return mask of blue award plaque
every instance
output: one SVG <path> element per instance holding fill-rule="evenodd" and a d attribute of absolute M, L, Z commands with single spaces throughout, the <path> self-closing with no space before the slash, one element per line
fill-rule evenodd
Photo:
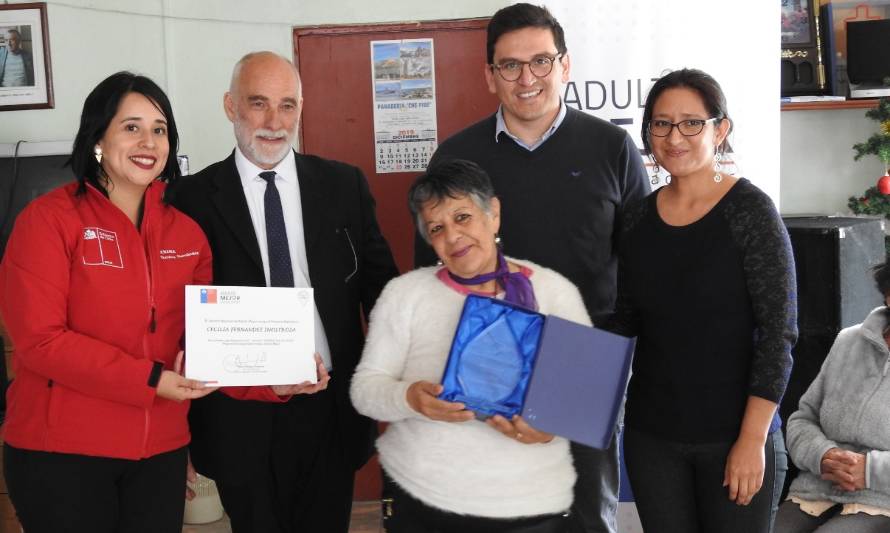
<path fill-rule="evenodd" d="M 439 397 L 444 400 L 463 403 L 481 419 L 498 414 L 509 419 L 520 413 L 532 427 L 601 449 L 607 448 L 611 440 L 627 385 L 636 340 L 552 316 L 548 316 L 499 300 L 473 295 L 468 295 L 452 344 L 447 365 L 442 379 L 443 391 Z"/>
<path fill-rule="evenodd" d="M 466 300 L 459 324 L 452 344 L 442 382 L 444 389 L 439 398 L 449 401 L 463 403 L 481 418 L 499 414 L 509 419 L 520 413 L 530 378 L 545 317 L 533 311 L 498 300 L 469 294 Z"/>

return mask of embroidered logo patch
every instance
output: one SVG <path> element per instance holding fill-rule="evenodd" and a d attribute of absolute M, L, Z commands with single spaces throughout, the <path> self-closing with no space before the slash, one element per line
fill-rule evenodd
<path fill-rule="evenodd" d="M 86 227 L 83 232 L 83 243 L 82 247 L 83 253 L 82 257 L 84 265 L 93 266 L 106 266 L 116 268 L 124 268 L 120 249 L 117 236 L 115 232 L 96 227 Z"/>

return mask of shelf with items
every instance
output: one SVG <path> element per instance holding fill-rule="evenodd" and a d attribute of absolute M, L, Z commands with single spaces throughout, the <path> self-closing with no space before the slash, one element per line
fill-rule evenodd
<path fill-rule="evenodd" d="M 844 109 L 865 109 L 877 107 L 878 99 L 851 99 L 853 100 L 835 101 L 797 102 L 787 102 L 781 104 L 781 111 L 819 110 Z"/>
<path fill-rule="evenodd" d="M 847 89 L 852 88 L 847 71 L 855 65 L 858 78 L 865 82 L 871 79 L 872 71 L 864 72 L 862 58 L 871 56 L 866 49 L 863 54 L 863 30 L 855 33 L 861 37 L 848 44 L 848 24 L 867 24 L 884 19 L 890 19 L 890 0 L 796 0 L 783 10 L 783 46 L 783 69 L 788 70 L 788 61 L 806 64 L 815 77 L 788 78 L 788 73 L 783 71 L 782 89 L 786 96 L 808 93 L 806 83 L 818 82 L 818 89 L 811 92 L 838 95 L 850 94 Z M 867 109 L 877 106 L 878 98 L 859 98 L 845 101 L 782 102 L 781 111 L 848 109 Z M 799 51 L 793 54 L 795 46 L 816 47 L 819 55 L 814 59 Z M 808 29 L 799 15 L 810 11 L 813 16 Z M 797 26 L 785 20 L 793 15 L 797 15 Z M 852 66 L 848 56 L 852 51 L 857 59 Z M 796 88 L 788 84 L 793 81 L 804 85 Z M 866 35 L 873 35 L 874 29 Z"/>

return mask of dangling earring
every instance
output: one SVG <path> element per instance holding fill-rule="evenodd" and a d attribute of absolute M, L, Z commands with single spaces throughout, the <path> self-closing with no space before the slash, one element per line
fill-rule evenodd
<path fill-rule="evenodd" d="M 101 148 L 97 145 L 94 149 L 94 156 L 98 164 L 101 164 L 102 159 L 103 155 Z"/>
<path fill-rule="evenodd" d="M 494 241 L 497 247 L 500 248 L 502 245 L 502 241 L 501 237 L 497 234 L 495 234 Z"/>
<path fill-rule="evenodd" d="M 654 156 L 654 155 L 650 153 L 649 156 L 652 163 L 653 172 L 650 178 L 650 183 L 653 185 L 657 185 L 660 180 L 659 175 L 661 168 Z M 664 179 L 665 186 L 671 182 L 671 177 L 668 173 Z"/>
<path fill-rule="evenodd" d="M 649 182 L 653 185 L 654 185 L 658 184 L 659 180 L 659 179 L 658 175 L 660 171 L 660 167 L 657 162 L 653 162 L 653 172 Z"/>
<path fill-rule="evenodd" d="M 720 172 L 722 167 L 721 162 L 722 158 L 722 154 L 719 152 L 715 152 L 714 159 L 714 168 L 715 174 L 713 179 L 715 183 L 720 183 L 723 178 Z"/>

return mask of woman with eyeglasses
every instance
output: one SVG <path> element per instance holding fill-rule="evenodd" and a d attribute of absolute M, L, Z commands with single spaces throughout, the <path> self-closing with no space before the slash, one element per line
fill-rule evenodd
<path fill-rule="evenodd" d="M 698 70 L 686 69 L 667 74 L 653 85 L 644 108 L 642 139 L 655 165 L 671 173 L 668 184 L 625 211 L 619 243 L 619 297 L 611 329 L 638 337 L 625 414 L 625 454 L 629 476 L 643 527 L 647 533 L 676 532 L 769 533 L 788 466 L 777 409 L 790 375 L 792 346 L 796 340 L 796 304 L 794 264 L 788 234 L 770 198 L 749 181 L 723 173 L 719 165 L 732 127 L 722 89 L 711 76 Z"/>

